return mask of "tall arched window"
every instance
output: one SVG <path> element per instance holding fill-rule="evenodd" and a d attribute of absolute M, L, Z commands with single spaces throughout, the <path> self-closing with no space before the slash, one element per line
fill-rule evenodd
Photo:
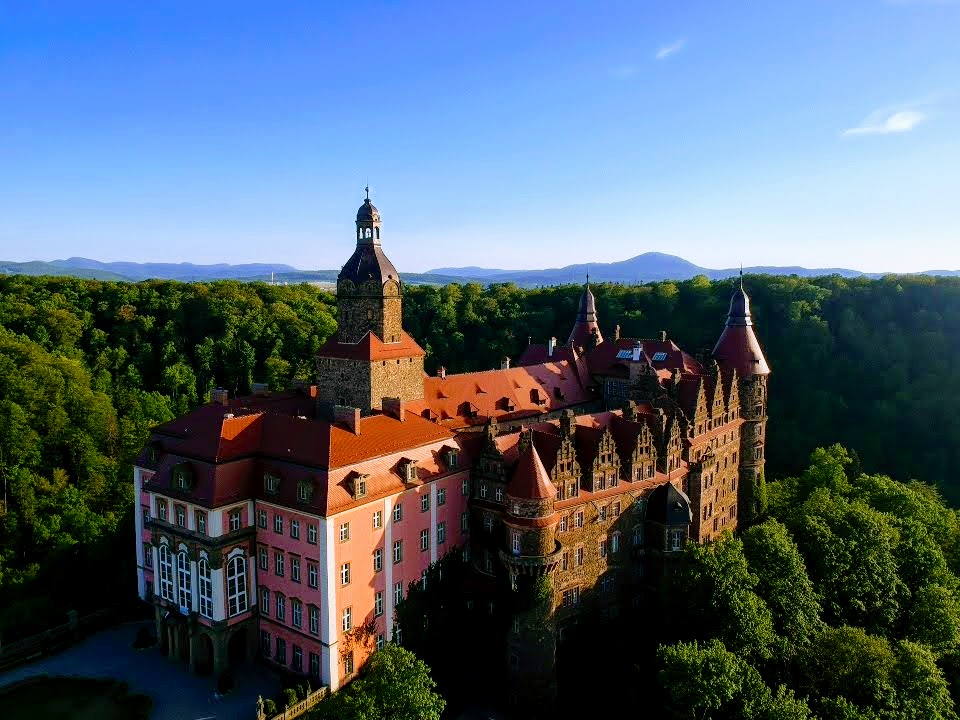
<path fill-rule="evenodd" d="M 212 618 L 212 584 L 210 567 L 206 559 L 201 559 L 198 564 L 198 583 L 199 605 L 199 611 L 202 617 Z"/>
<path fill-rule="evenodd" d="M 239 555 L 234 557 L 228 562 L 226 575 L 227 581 L 228 615 L 233 616 L 247 611 L 246 557 Z"/>
<path fill-rule="evenodd" d="M 173 601 L 173 572 L 171 555 L 167 546 L 161 543 L 159 550 L 159 577 L 160 597 L 168 601 Z"/>
<path fill-rule="evenodd" d="M 180 551 L 177 556 L 177 572 L 178 602 L 180 607 L 189 610 L 191 606 L 191 580 L 190 563 L 186 551 Z"/>

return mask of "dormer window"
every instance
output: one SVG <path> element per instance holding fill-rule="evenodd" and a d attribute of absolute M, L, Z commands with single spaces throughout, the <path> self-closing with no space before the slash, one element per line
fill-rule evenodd
<path fill-rule="evenodd" d="M 446 452 L 446 463 L 449 469 L 453 469 L 458 467 L 459 454 L 456 449 L 451 449 Z"/>
<path fill-rule="evenodd" d="M 305 480 L 300 480 L 297 485 L 297 500 L 301 503 L 307 503 L 311 501 L 313 490 L 312 483 Z"/>
<path fill-rule="evenodd" d="M 358 473 L 354 473 L 350 483 L 351 492 L 355 500 L 367 496 L 367 481 L 368 475 Z"/>
<path fill-rule="evenodd" d="M 174 466 L 173 475 L 174 486 L 177 490 L 184 491 L 189 491 L 193 485 L 193 474 L 189 465 L 185 463 Z"/>
<path fill-rule="evenodd" d="M 148 461 L 151 463 L 155 463 L 159 460 L 160 452 L 160 443 L 155 441 L 149 444 L 146 452 Z"/>
<path fill-rule="evenodd" d="M 264 488 L 266 493 L 274 495 L 278 494 L 280 483 L 280 477 L 272 473 L 266 472 L 268 473 L 264 473 Z"/>
<path fill-rule="evenodd" d="M 401 462 L 400 469 L 401 475 L 406 482 L 413 482 L 417 480 L 416 463 L 414 460 L 406 459 Z"/>

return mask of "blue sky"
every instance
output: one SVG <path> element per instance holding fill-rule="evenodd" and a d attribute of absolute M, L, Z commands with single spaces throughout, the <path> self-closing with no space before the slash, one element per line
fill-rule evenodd
<path fill-rule="evenodd" d="M 671 252 L 708 267 L 764 264 L 853 267 L 870 271 L 960 268 L 960 2 L 945 0 L 702 2 L 452 2 L 276 3 L 218 2 L 0 2 L 0 260 L 51 259 L 79 255 L 105 260 L 220 262 L 281 261 L 306 269 L 336 268 L 351 254 L 354 215 L 367 181 L 384 219 L 384 248 L 402 271 L 458 264 L 522 268 L 620 260 L 647 251 Z"/>

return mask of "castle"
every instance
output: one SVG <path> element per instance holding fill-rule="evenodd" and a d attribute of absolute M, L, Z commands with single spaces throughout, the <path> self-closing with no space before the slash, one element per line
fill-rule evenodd
<path fill-rule="evenodd" d="M 753 330 L 749 300 L 741 282 L 731 300 L 727 321 L 710 357 L 694 358 L 663 334 L 652 339 L 603 338 L 588 281 L 568 341 L 528 346 L 518 363 L 483 372 L 424 376 L 424 350 L 402 328 L 403 281 L 381 247 L 381 218 L 368 193 L 356 216 L 356 248 L 337 279 L 338 331 L 316 353 L 317 383 L 278 393 L 256 385 L 253 396 L 240 398 L 215 390 L 210 403 L 156 428 L 134 469 L 138 595 L 154 606 L 157 632 L 163 651 L 200 672 L 221 672 L 256 655 L 335 690 L 353 677 L 370 654 L 402 633 L 393 613 L 411 583 L 424 578 L 430 565 L 455 548 L 467 556 L 482 586 L 506 582 L 515 594 L 538 587 L 547 599 L 518 609 L 506 639 L 506 671 L 514 693 L 549 699 L 557 638 L 585 612 L 614 617 L 630 608 L 688 541 L 708 541 L 749 514 L 763 472 L 769 367 Z M 530 617 L 545 618 L 556 633 L 532 635 Z"/>

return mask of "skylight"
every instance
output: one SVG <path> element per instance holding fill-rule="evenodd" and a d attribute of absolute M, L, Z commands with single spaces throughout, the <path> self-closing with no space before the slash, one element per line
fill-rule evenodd
<path fill-rule="evenodd" d="M 666 360 L 667 356 L 667 352 L 659 351 L 661 352 L 656 352 L 653 356 L 652 360 L 656 362 L 660 362 Z"/>
<path fill-rule="evenodd" d="M 632 350 L 620 350 L 617 354 L 617 359 L 632 359 Z"/>

